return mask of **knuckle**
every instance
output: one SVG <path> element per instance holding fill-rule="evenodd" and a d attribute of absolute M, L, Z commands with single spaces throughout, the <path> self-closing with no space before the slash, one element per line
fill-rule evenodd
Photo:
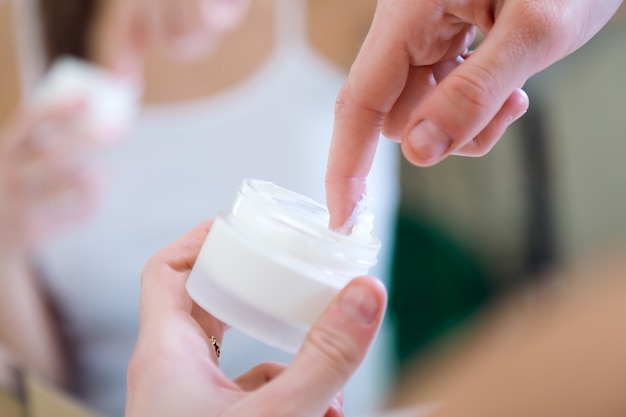
<path fill-rule="evenodd" d="M 368 102 L 369 95 L 360 93 L 352 88 L 349 80 L 341 89 L 335 101 L 335 120 L 344 120 L 351 115 L 356 112 L 363 115 L 359 120 L 366 120 L 368 124 L 372 123 L 372 127 L 380 128 L 388 115 L 388 111 L 379 108 L 374 104 Z"/>
<path fill-rule="evenodd" d="M 478 65 L 473 65 L 467 67 L 468 71 L 458 73 L 448 77 L 450 100 L 462 109 L 467 109 L 473 114 L 481 114 L 488 110 L 490 101 L 495 94 L 493 89 L 495 85 L 495 79 L 492 73 L 488 70 Z"/>
<path fill-rule="evenodd" d="M 347 112 L 348 104 L 350 100 L 350 94 L 348 90 L 347 84 L 340 89 L 335 102 L 335 117 L 339 119 L 343 118 Z"/>
<path fill-rule="evenodd" d="M 340 335 L 327 330 L 311 331 L 307 337 L 307 345 L 317 355 L 319 365 L 324 367 L 333 375 L 344 377 L 348 374 L 350 369 L 357 365 L 359 360 L 359 356 L 351 344 Z"/>

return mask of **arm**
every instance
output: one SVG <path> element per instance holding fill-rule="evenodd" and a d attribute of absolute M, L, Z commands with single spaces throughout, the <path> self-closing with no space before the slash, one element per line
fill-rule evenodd
<path fill-rule="evenodd" d="M 53 232 L 89 213 L 94 206 L 96 174 L 82 166 L 77 166 L 77 155 L 83 156 L 89 148 L 94 146 L 89 136 L 76 130 L 72 122 L 85 106 L 81 98 L 40 109 L 22 102 L 19 90 L 19 65 L 15 48 L 13 10 L 9 1 L 0 4 L 1 36 L 8 41 L 0 46 L 0 61 L 5 75 L 13 87 L 14 94 L 0 95 L 1 105 L 11 111 L 0 120 L 0 340 L 14 355 L 20 366 L 53 382 L 62 383 L 65 379 L 65 364 L 63 359 L 60 335 L 49 309 L 48 300 L 31 266 L 30 257 L 34 248 Z"/>
<path fill-rule="evenodd" d="M 585 266 L 568 271 L 557 292 L 537 298 L 530 311 L 520 312 L 519 305 L 506 304 L 506 308 L 494 310 L 495 318 L 472 348 L 464 347 L 454 370 L 449 371 L 432 387 L 435 377 L 421 387 L 406 387 L 407 398 L 423 395 L 424 391 L 429 391 L 430 399 L 439 405 L 431 417 L 479 416 L 483 417 L 500 416 L 617 416 L 626 414 L 626 398 L 623 392 L 626 381 L 626 334 L 623 330 L 626 323 L 626 259 L 624 255 L 625 247 L 609 256 L 604 256 Z"/>
<path fill-rule="evenodd" d="M 31 371 L 44 379 L 60 385 L 64 384 L 66 379 L 66 369 L 61 347 L 61 340 L 53 316 L 48 308 L 47 300 L 35 276 L 25 260 L 13 258 L 7 259 L 0 259 L 0 343 L 5 345 L 22 368 Z"/>
<path fill-rule="evenodd" d="M 0 189 L 0 255 L 0 344 L 4 344 L 19 362 L 50 380 L 59 382 L 63 380 L 62 363 L 58 339 L 53 321 L 46 308 L 45 298 L 27 261 L 25 253 L 19 248 L 18 238 L 10 231 L 6 221 L 11 222 L 5 215 L 10 204 L 9 196 Z M 4 151 L 9 140 L 4 129 L 10 118 L 9 114 L 17 107 L 20 100 L 18 63 L 13 29 L 13 5 L 11 1 L 0 1 L 0 60 L 3 64 L 0 68 L 0 147 L 0 153 Z M 1 155 L 0 183 L 5 183 L 5 162 Z"/>
<path fill-rule="evenodd" d="M 81 98 L 43 108 L 22 105 L 8 121 L 0 127 L 0 340 L 12 350 L 23 367 L 56 382 L 62 381 L 64 376 L 59 334 L 49 310 L 46 296 L 29 262 L 34 249 L 53 233 L 89 215 L 97 204 L 100 188 L 100 168 L 84 155 L 96 145 L 90 135 L 72 128 L 75 119 L 85 107 Z"/>

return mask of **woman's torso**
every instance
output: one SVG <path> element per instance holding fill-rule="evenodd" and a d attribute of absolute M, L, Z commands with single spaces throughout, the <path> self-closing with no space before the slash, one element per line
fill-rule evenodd
<path fill-rule="evenodd" d="M 230 208 L 242 178 L 253 177 L 271 181 L 324 202 L 324 174 L 332 128 L 334 99 L 346 76 L 344 71 L 310 47 L 305 31 L 306 2 L 298 0 L 277 0 L 274 26 L 277 41 L 268 47 L 268 55 L 257 61 L 242 59 L 250 65 L 250 71 L 241 71 L 242 77 L 224 88 L 205 86 L 210 97 L 177 98 L 175 88 L 150 88 L 158 82 L 175 82 L 176 70 L 148 72 L 147 99 L 152 102 L 140 114 L 127 142 L 106 155 L 110 180 L 101 205 L 88 220 L 56 238 L 40 252 L 38 259 L 44 281 L 61 313 L 77 370 L 78 394 L 98 409 L 111 415 L 121 415 L 124 407 L 126 365 L 134 347 L 137 325 L 140 271 L 148 257 L 198 223 Z M 383 141 L 368 186 L 376 218 L 376 232 L 386 246 L 375 274 L 386 275 L 391 245 L 391 233 L 397 198 L 395 145 Z M 285 355 L 232 332 L 227 336 L 221 365 L 228 374 L 235 375 L 262 360 L 289 360 Z M 371 381 L 355 388 L 354 409 L 361 411 L 374 402 L 379 385 Z M 225 64 L 207 63 L 207 73 L 219 72 L 219 65 Z M 378 372 L 375 363 L 361 373 Z M 365 374 L 361 380 L 376 378 Z"/>

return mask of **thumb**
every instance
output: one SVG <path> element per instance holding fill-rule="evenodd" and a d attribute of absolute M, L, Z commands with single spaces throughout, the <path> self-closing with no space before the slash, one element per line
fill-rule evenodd
<path fill-rule="evenodd" d="M 536 70 L 535 54 L 527 53 L 535 47 L 529 44 L 522 47 L 514 44 L 515 37 L 509 35 L 503 23 L 495 26 L 492 31 L 473 53 L 442 80 L 428 97 L 419 105 L 403 133 L 402 142 L 402 151 L 409 161 L 420 166 L 429 166 L 439 162 L 450 154 L 469 154 L 479 156 L 487 153 L 505 131 L 506 127 L 524 113 L 528 107 L 528 97 L 519 89 Z M 470 148 L 472 152 L 464 152 Z"/>
<path fill-rule="evenodd" d="M 361 277 L 353 280 L 343 289 L 314 325 L 308 334 L 302 347 L 290 366 L 274 381 L 265 387 L 264 400 L 274 402 L 278 398 L 281 405 L 281 413 L 275 415 L 296 416 L 323 415 L 333 400 L 362 362 L 380 327 L 386 306 L 387 295 L 383 284 L 373 277 Z"/>

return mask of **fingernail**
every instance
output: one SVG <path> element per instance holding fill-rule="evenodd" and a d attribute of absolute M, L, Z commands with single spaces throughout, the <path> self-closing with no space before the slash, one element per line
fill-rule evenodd
<path fill-rule="evenodd" d="M 508 121 L 507 122 L 507 126 L 510 125 L 516 121 L 524 115 L 527 111 L 527 109 L 525 109 L 521 111 L 510 116 Z"/>
<path fill-rule="evenodd" d="M 409 134 L 409 141 L 416 154 L 423 162 L 430 163 L 437 162 L 449 148 L 451 143 L 450 138 L 434 123 L 428 120 L 424 120 L 417 125 Z"/>
<path fill-rule="evenodd" d="M 341 310 L 348 319 L 359 322 L 365 325 L 369 325 L 373 323 L 377 315 L 379 308 L 379 303 L 378 299 L 371 289 L 364 285 L 353 285 L 345 290 L 339 302 L 339 306 Z"/>

